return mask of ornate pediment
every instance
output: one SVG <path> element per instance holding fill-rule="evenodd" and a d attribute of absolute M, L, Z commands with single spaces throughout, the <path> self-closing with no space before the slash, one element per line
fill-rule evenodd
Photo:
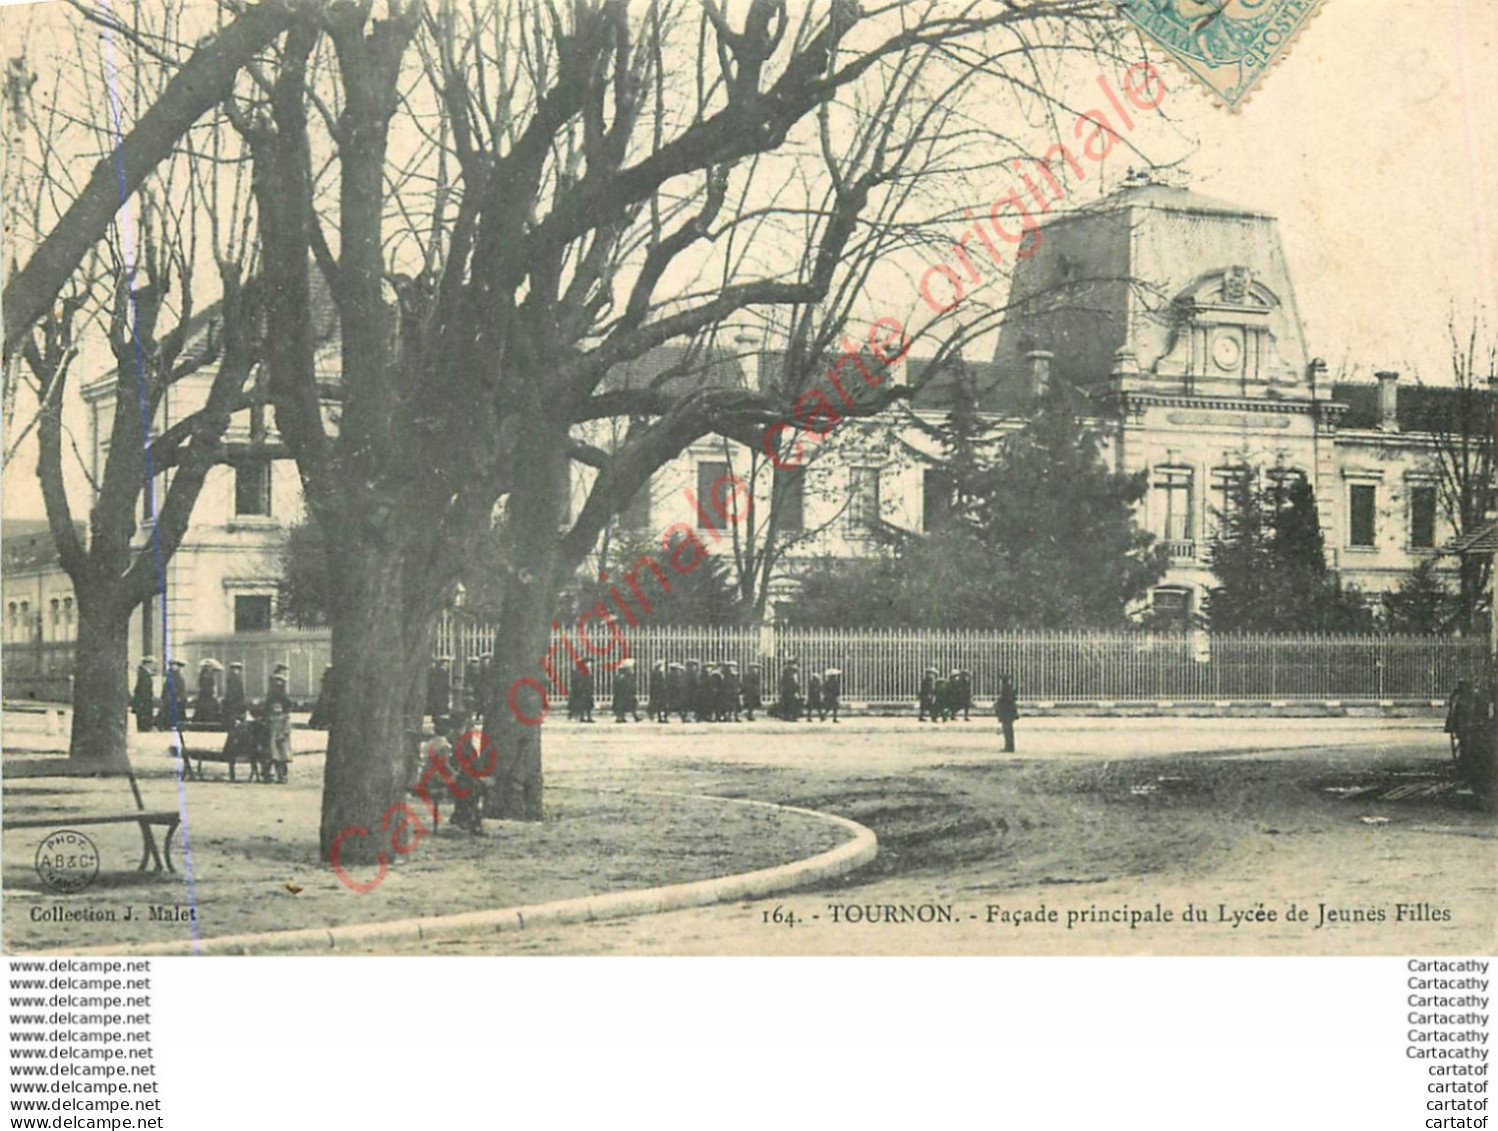
<path fill-rule="evenodd" d="M 1281 308 L 1280 298 L 1247 266 L 1233 265 L 1200 275 L 1177 296 L 1172 306 L 1174 322 L 1169 349 L 1156 365 L 1157 374 L 1183 377 L 1193 388 L 1198 382 L 1233 384 L 1242 392 L 1250 385 L 1295 379 L 1282 372 L 1273 324 Z"/>
<path fill-rule="evenodd" d="M 1234 265 L 1199 277 L 1176 300 L 1180 306 L 1196 310 L 1271 311 L 1280 305 L 1278 296 L 1255 277 L 1251 267 Z"/>

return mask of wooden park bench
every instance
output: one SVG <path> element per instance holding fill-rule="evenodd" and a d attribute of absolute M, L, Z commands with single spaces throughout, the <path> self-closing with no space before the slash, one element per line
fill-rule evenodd
<path fill-rule="evenodd" d="M 188 780 L 206 780 L 203 771 L 203 762 L 227 764 L 230 781 L 236 781 L 236 763 L 243 760 L 235 754 L 232 746 L 212 745 L 188 745 L 187 734 L 212 734 L 223 742 L 227 742 L 228 730 L 220 723 L 179 723 L 173 730 L 173 740 L 169 748 L 170 755 L 174 760 L 181 759 L 182 776 Z"/>
<path fill-rule="evenodd" d="M 113 824 L 136 824 L 142 833 L 143 853 L 136 871 L 144 871 L 148 862 L 154 862 L 154 870 L 175 872 L 170 855 L 172 838 L 180 824 L 181 814 L 176 810 L 147 810 L 132 768 L 127 763 L 85 767 L 74 766 L 67 758 L 18 758 L 4 762 L 3 774 L 6 781 L 123 776 L 128 780 L 136 809 L 84 815 L 75 814 L 16 818 L 6 816 L 3 823 L 6 829 L 65 828 L 77 826 Z M 166 828 L 166 838 L 159 849 L 153 832 L 157 825 Z"/>
<path fill-rule="evenodd" d="M 241 762 L 249 765 L 251 772 L 248 780 L 255 780 L 263 770 L 264 760 L 255 757 L 256 743 L 246 740 L 242 746 L 229 741 L 229 732 L 222 724 L 193 723 L 180 725 L 174 729 L 174 739 L 169 748 L 169 754 L 175 760 L 180 760 L 182 775 L 188 780 L 207 780 L 203 772 L 203 762 L 227 764 L 229 781 L 237 782 L 237 767 Z M 189 745 L 187 734 L 210 733 L 223 738 L 223 746 Z"/>

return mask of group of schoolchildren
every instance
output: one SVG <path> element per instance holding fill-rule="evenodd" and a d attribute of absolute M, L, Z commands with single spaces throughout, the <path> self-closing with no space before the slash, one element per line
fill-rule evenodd
<path fill-rule="evenodd" d="M 695 657 L 683 662 L 658 660 L 652 665 L 645 706 L 651 719 L 664 725 L 675 714 L 683 724 L 690 721 L 717 723 L 753 722 L 758 710 L 785 721 L 837 719 L 841 704 L 841 670 L 833 666 L 807 677 L 804 695 L 799 661 L 787 661 L 779 681 L 777 698 L 766 708 L 763 696 L 762 664 L 750 663 L 741 674 L 739 662 L 731 660 L 705 662 Z M 615 723 L 642 721 L 638 671 L 634 658 L 623 660 L 615 674 L 613 709 Z M 567 703 L 569 720 L 585 723 L 594 723 L 595 691 L 594 675 L 586 662 L 579 660 L 571 674 Z"/>
<path fill-rule="evenodd" d="M 643 704 L 637 662 L 633 657 L 622 660 L 615 672 L 612 706 L 615 723 L 642 721 L 642 705 L 654 721 L 667 724 L 674 714 L 683 722 L 753 722 L 758 710 L 782 721 L 839 721 L 844 673 L 835 665 L 803 676 L 799 660 L 791 657 L 783 665 L 773 701 L 766 705 L 763 698 L 763 664 L 749 663 L 741 675 L 738 661 L 654 661 Z M 448 730 L 449 717 L 460 713 L 465 720 L 477 720 L 489 698 L 495 673 L 490 655 L 468 662 L 463 686 L 454 692 L 449 656 L 434 659 L 428 681 L 427 710 L 439 735 Z M 935 666 L 925 669 L 919 691 L 919 721 L 968 720 L 974 707 L 972 672 L 954 668 L 944 677 Z M 571 721 L 592 724 L 596 705 L 595 675 L 586 660 L 578 659 L 572 668 L 567 693 L 567 716 Z M 1014 750 L 1014 722 L 1018 718 L 1017 691 L 1010 675 L 1002 675 L 993 710 L 1004 736 L 1006 752 Z"/>
<path fill-rule="evenodd" d="M 155 689 L 157 659 L 146 655 L 137 666 L 130 704 L 139 731 L 178 730 L 183 723 L 224 729 L 228 735 L 224 752 L 251 766 L 251 781 L 286 783 L 292 757 L 290 716 L 293 704 L 287 690 L 289 667 L 285 664 L 274 665 L 266 695 L 259 703 L 251 703 L 246 694 L 242 661 L 231 662 L 227 669 L 216 659 L 206 658 L 200 662 L 197 695 L 189 700 L 185 676 L 185 662 L 175 658 L 169 664 L 158 700 Z M 324 675 L 324 695 L 329 692 L 329 679 Z M 218 678 L 224 676 L 221 692 Z"/>
<path fill-rule="evenodd" d="M 919 691 L 919 721 L 945 722 L 954 720 L 960 712 L 964 721 L 968 720 L 973 704 L 972 679 L 971 672 L 964 669 L 953 669 L 944 678 L 937 667 L 927 667 L 924 672 Z"/>
<path fill-rule="evenodd" d="M 770 715 L 783 721 L 800 721 L 803 717 L 808 720 L 826 721 L 829 715 L 835 723 L 840 721 L 838 716 L 841 708 L 842 672 L 838 667 L 829 667 L 820 674 L 814 671 L 806 677 L 804 698 L 802 694 L 802 680 L 799 661 L 791 657 L 782 669 L 776 702 L 769 710 Z"/>

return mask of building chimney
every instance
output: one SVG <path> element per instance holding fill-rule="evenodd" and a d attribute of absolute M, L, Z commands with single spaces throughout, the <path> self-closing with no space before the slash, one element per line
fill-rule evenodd
<path fill-rule="evenodd" d="M 1379 408 L 1379 429 L 1388 432 L 1399 432 L 1397 383 L 1400 375 L 1395 371 L 1378 371 L 1376 375 L 1379 386 L 1378 396 Z"/>
<path fill-rule="evenodd" d="M 1051 363 L 1055 356 L 1053 352 L 1039 349 L 1028 352 L 1025 356 L 1030 365 L 1031 394 L 1037 398 L 1044 396 L 1049 388 L 1051 373 Z"/>

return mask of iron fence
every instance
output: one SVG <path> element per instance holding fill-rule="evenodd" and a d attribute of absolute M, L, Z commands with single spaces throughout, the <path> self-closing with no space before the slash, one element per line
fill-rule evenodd
<path fill-rule="evenodd" d="M 653 663 L 738 661 L 741 673 L 754 663 L 765 663 L 764 690 L 770 697 L 783 664 L 795 657 L 804 675 L 836 666 L 843 671 L 844 698 L 865 703 L 914 701 L 925 668 L 972 671 L 975 696 L 991 701 L 1001 673 L 1013 675 L 1022 698 L 1031 701 L 1185 702 L 1207 700 L 1412 700 L 1444 698 L 1459 678 L 1480 676 L 1486 661 L 1485 640 L 1394 636 L 1238 636 L 851 629 L 775 627 L 688 627 L 644 625 L 624 631 L 628 655 L 636 659 L 642 697 L 648 694 Z M 186 660 L 189 686 L 194 689 L 198 662 L 205 657 L 244 663 L 247 693 L 263 697 L 273 665 L 284 662 L 290 670 L 289 693 L 302 702 L 316 697 L 332 649 L 328 630 L 280 631 L 190 637 L 176 653 Z M 22 698 L 44 683 L 65 690 L 71 669 L 71 643 L 58 641 L 44 647 L 5 646 L 5 694 Z M 494 627 L 451 615 L 438 624 L 433 654 L 452 656 L 455 682 L 461 684 L 467 659 L 493 651 Z M 592 657 L 598 697 L 612 698 L 615 665 L 624 651 L 611 639 L 609 653 Z M 567 645 L 587 657 L 574 632 L 554 634 L 554 668 L 564 682 L 570 666 Z M 545 680 L 539 656 L 535 658 L 535 677 Z M 602 632 L 594 630 L 595 646 L 603 648 Z"/>
<path fill-rule="evenodd" d="M 648 694 L 651 669 L 656 660 L 668 662 L 737 660 L 742 671 L 755 662 L 765 663 L 764 688 L 770 695 L 782 666 L 794 657 L 803 674 L 841 668 L 845 699 L 871 702 L 913 701 L 926 668 L 972 672 L 975 697 L 991 699 L 1003 674 L 1014 677 L 1022 697 L 1030 701 L 1371 700 L 1444 698 L 1459 678 L 1481 672 L 1487 654 L 1484 640 L 1393 636 L 1213 636 L 1203 633 L 1182 635 L 796 628 L 642 626 L 624 631 L 629 655 L 637 660 L 642 695 Z M 455 656 L 481 654 L 492 649 L 493 631 L 474 624 L 459 630 L 444 624 L 439 651 Z M 609 653 L 591 657 L 598 697 L 611 698 L 614 667 L 624 651 L 612 642 Z M 554 669 L 566 681 L 567 643 L 587 657 L 573 633 L 554 633 Z M 537 657 L 537 677 L 545 679 Z"/>
<path fill-rule="evenodd" d="M 196 693 L 198 667 L 203 658 L 215 658 L 226 666 L 235 661 L 243 663 L 246 694 L 253 699 L 262 698 L 268 689 L 270 674 L 276 664 L 285 664 L 288 668 L 287 692 L 293 700 L 304 701 L 315 699 L 321 686 L 322 672 L 331 659 L 331 635 L 328 629 L 291 630 L 284 629 L 266 632 L 242 633 L 193 637 L 186 640 L 172 655 L 187 662 L 185 674 L 190 695 Z"/>

